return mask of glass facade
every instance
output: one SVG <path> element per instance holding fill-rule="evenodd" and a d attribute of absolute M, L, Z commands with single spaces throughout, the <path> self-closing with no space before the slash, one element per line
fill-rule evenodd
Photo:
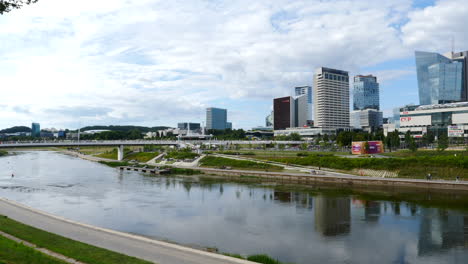
<path fill-rule="evenodd" d="M 33 137 L 40 137 L 41 135 L 40 128 L 40 124 L 38 123 L 32 123 L 32 127 L 30 128 L 32 128 L 31 135 Z"/>
<path fill-rule="evenodd" d="M 206 117 L 206 128 L 209 129 L 225 130 L 227 127 L 227 111 L 226 109 L 214 108 L 207 108 Z"/>
<path fill-rule="evenodd" d="M 463 62 L 457 60 L 453 60 L 437 53 L 416 51 L 415 54 L 416 62 L 420 104 L 425 105 L 440 104 L 463 101 L 464 97 L 463 68 Z"/>
<path fill-rule="evenodd" d="M 358 75 L 354 77 L 353 100 L 353 110 L 360 110 L 371 109 L 380 110 L 379 91 L 379 84 L 376 77 L 371 75 L 367 76 Z"/>

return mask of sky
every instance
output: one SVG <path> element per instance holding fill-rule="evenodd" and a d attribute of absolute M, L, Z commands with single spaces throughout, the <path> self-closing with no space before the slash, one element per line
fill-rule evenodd
<path fill-rule="evenodd" d="M 452 50 L 452 37 L 455 50 L 468 50 L 468 6 L 465 0 L 395 0 L 387 1 L 363 0 L 167 0 L 39 0 L 39 2 L 0 16 L 0 128 L 22 125 L 30 126 L 31 122 L 40 122 L 42 128 L 74 128 L 92 125 L 115 125 L 176 126 L 178 122 L 204 122 L 206 107 L 228 108 L 228 118 L 235 128 L 248 128 L 264 125 L 266 117 L 272 109 L 272 98 L 291 95 L 295 86 L 312 85 L 315 68 L 323 66 L 349 71 L 350 76 L 361 74 L 372 74 L 377 76 L 381 89 L 381 108 L 386 116 L 390 116 L 393 107 L 419 103 L 414 58 L 414 50 L 432 51 L 444 53 Z"/>

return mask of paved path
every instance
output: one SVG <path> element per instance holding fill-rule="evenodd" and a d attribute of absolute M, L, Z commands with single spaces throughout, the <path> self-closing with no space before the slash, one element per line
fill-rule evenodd
<path fill-rule="evenodd" d="M 217 254 L 207 252 L 138 236 L 79 223 L 36 210 L 6 199 L 0 197 L 0 215 L 5 215 L 12 219 L 37 228 L 50 232 L 75 240 L 125 254 L 161 264 L 252 264 L 255 262 L 246 261 Z"/>

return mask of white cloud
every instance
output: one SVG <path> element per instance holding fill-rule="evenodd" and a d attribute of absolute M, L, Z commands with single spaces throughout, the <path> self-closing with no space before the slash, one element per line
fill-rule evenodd
<path fill-rule="evenodd" d="M 449 0 L 437 3 L 436 7 L 413 11 L 411 0 L 379 1 L 349 0 L 325 1 L 254 1 L 190 1 L 126 0 L 78 1 L 44 0 L 0 17 L 0 62 L 1 85 L 9 92 L 0 98 L 0 104 L 10 107 L 11 112 L 2 112 L 0 126 L 9 126 L 21 122 L 40 121 L 48 127 L 78 124 L 77 114 L 66 111 L 59 117 L 52 118 L 47 110 L 71 107 L 76 110 L 104 108 L 110 110 L 97 116 L 81 116 L 86 125 L 116 122 L 152 125 L 173 125 L 178 121 L 203 118 L 204 108 L 229 98 L 231 112 L 244 113 L 240 103 L 248 99 L 262 100 L 266 103 L 248 117 L 253 123 L 243 122 L 240 114 L 233 115 L 234 122 L 252 126 L 261 124 L 270 107 L 272 97 L 289 94 L 293 86 L 311 84 L 314 67 L 323 66 L 339 68 L 358 73 L 360 69 L 395 59 L 411 56 L 411 48 L 427 40 L 413 33 L 421 28 L 426 16 L 436 13 L 443 17 L 453 17 L 452 13 L 443 11 L 457 2 Z M 405 69 L 391 69 L 384 75 L 390 78 L 399 78 Z M 27 106 L 31 114 L 12 110 L 19 106 Z M 466 8 L 456 11 L 457 17 L 467 13 Z M 400 32 L 399 26 L 409 18 L 408 22 Z"/>

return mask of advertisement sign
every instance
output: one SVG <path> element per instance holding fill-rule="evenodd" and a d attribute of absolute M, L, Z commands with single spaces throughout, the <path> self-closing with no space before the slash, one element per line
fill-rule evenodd
<path fill-rule="evenodd" d="M 359 141 L 361 142 L 352 142 L 352 154 L 358 155 L 365 154 L 374 154 L 383 153 L 384 151 L 383 141 L 368 141 L 369 146 L 369 150 L 366 152 L 365 143 L 367 142 L 363 141 Z"/>
<path fill-rule="evenodd" d="M 423 116 L 408 116 L 400 117 L 400 122 L 401 126 L 424 126 L 431 125 L 431 120 L 432 122 L 431 115 L 425 115 Z"/>
<path fill-rule="evenodd" d="M 450 125 L 452 126 L 448 126 L 448 137 L 463 137 L 464 133 L 464 129 L 456 125 Z"/>

